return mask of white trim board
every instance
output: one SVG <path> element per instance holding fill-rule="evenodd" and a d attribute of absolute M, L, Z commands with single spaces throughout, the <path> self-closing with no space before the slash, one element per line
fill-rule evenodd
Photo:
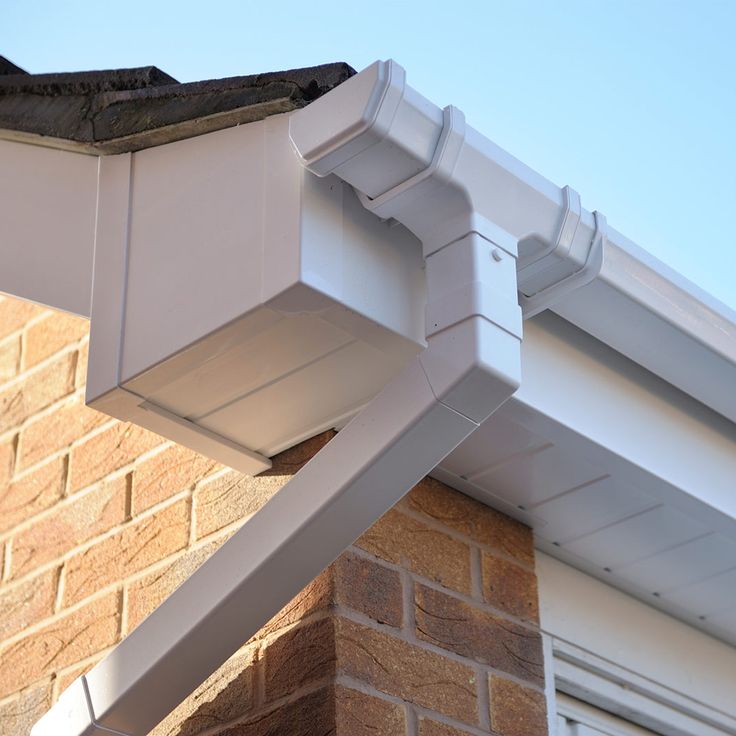
<path fill-rule="evenodd" d="M 556 731 L 550 730 L 550 736 L 658 736 L 654 732 L 631 723 L 558 691 L 557 696 L 557 711 L 555 722 Z"/>
<path fill-rule="evenodd" d="M 671 736 L 719 736 L 736 734 L 736 649 L 666 615 L 542 553 L 537 554 L 537 572 L 539 580 L 541 624 L 552 659 L 556 688 L 640 725 Z"/>

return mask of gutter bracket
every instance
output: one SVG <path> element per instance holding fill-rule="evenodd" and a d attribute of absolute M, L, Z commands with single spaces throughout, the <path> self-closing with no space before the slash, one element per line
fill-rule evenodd
<path fill-rule="evenodd" d="M 584 264 L 580 269 L 565 277 L 549 284 L 529 295 L 523 294 L 524 278 L 523 271 L 529 264 L 522 268 L 519 274 L 519 302 L 525 320 L 545 310 L 568 294 L 593 281 L 600 272 L 603 262 L 605 248 L 607 241 L 607 220 L 601 212 L 593 211 L 595 227 Z M 556 244 L 545 250 L 544 254 L 534 259 L 531 263 L 536 263 L 558 249 L 561 244 L 569 251 L 580 216 L 573 214 L 568 200 Z M 571 191 L 577 199 L 579 206 L 579 195 L 565 186 L 566 197 L 570 197 Z"/>
<path fill-rule="evenodd" d="M 430 164 L 423 170 L 406 180 L 392 187 L 373 199 L 356 188 L 356 194 L 364 207 L 382 219 L 394 219 L 407 205 L 428 194 L 437 187 L 446 185 L 450 182 L 465 139 L 465 117 L 461 110 L 451 105 L 443 109 L 443 127 Z M 434 250 L 428 253 L 425 247 L 425 258 Z"/>

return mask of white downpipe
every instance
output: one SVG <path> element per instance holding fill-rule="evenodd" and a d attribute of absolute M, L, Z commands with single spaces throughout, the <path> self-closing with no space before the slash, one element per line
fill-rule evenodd
<path fill-rule="evenodd" d="M 427 348 L 217 552 L 90 673 L 74 682 L 50 711 L 33 727 L 32 736 L 88 736 L 110 734 L 144 736 L 286 603 L 513 394 L 520 382 L 521 314 L 516 300 L 516 241 L 476 208 L 484 187 L 482 153 L 472 142 L 480 138 L 453 108 L 443 113 L 403 84 L 403 70 L 391 63 L 377 64 L 338 88 L 339 96 L 293 115 L 292 140 L 308 167 L 323 174 L 333 170 L 355 186 L 378 215 L 396 217 L 423 240 L 427 270 Z M 378 150 L 366 151 L 366 140 L 378 141 Z"/>

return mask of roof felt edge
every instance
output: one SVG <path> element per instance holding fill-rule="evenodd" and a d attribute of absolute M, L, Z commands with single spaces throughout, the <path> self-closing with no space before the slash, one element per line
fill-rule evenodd
<path fill-rule="evenodd" d="M 299 69 L 181 84 L 155 67 L 94 72 L 33 75 L 11 73 L 0 77 L 0 137 L 90 153 L 118 153 L 135 150 L 255 120 L 302 107 L 337 86 L 356 72 L 344 62 Z"/>

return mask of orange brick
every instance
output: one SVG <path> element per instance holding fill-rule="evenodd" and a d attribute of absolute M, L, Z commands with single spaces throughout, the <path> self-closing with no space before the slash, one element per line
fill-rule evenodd
<path fill-rule="evenodd" d="M 251 641 L 262 639 L 319 611 L 329 609 L 332 605 L 334 594 L 334 583 L 332 569 L 328 569 L 322 573 L 309 584 L 289 603 L 257 632 Z"/>
<path fill-rule="evenodd" d="M 418 705 L 471 724 L 477 724 L 477 685 L 474 671 L 463 664 L 391 636 L 345 619 L 336 619 L 338 671 L 367 683 L 379 691 L 388 693 Z"/>
<path fill-rule="evenodd" d="M 57 352 L 71 343 L 77 342 L 89 332 L 89 321 L 85 319 L 60 312 L 52 312 L 45 318 L 28 328 L 26 335 L 24 358 L 24 368 L 29 368 Z"/>
<path fill-rule="evenodd" d="M 36 567 L 61 556 L 75 547 L 123 522 L 125 517 L 125 507 L 126 485 L 125 478 L 120 478 L 58 507 L 52 514 L 40 520 L 14 538 L 12 544 L 12 576 L 16 578 Z"/>
<path fill-rule="evenodd" d="M 334 564 L 336 602 L 343 604 L 368 616 L 381 623 L 397 627 L 401 627 L 403 616 L 402 584 L 398 573 L 346 550 Z"/>
<path fill-rule="evenodd" d="M 0 698 L 17 691 L 29 683 L 33 683 L 58 670 L 65 668 L 110 646 L 117 641 L 119 628 L 119 595 L 115 593 L 98 599 L 20 640 L 0 649 Z"/>
<path fill-rule="evenodd" d="M 274 494 L 315 454 L 335 435 L 334 431 L 326 431 L 277 455 L 272 458 L 272 468 L 262 473 L 256 478 L 232 472 L 218 478 L 198 489 L 195 498 L 196 538 L 201 538 L 236 521 L 243 520 L 255 512 Z"/>
<path fill-rule="evenodd" d="M 255 650 L 251 649 L 238 652 L 226 662 L 156 727 L 150 732 L 149 736 L 196 736 L 206 730 L 225 725 L 251 710 L 254 703 L 254 670 L 253 663 Z"/>
<path fill-rule="evenodd" d="M 323 687 L 281 705 L 266 713 L 260 712 L 238 724 L 218 732 L 219 736 L 279 736 L 283 735 L 294 736 L 333 736 L 335 716 L 334 689 L 330 687 Z"/>
<path fill-rule="evenodd" d="M 272 457 L 272 468 L 261 473 L 259 477 L 280 476 L 292 476 L 302 467 L 337 434 L 332 430 L 328 430 L 302 442 Z"/>
<path fill-rule="evenodd" d="M 427 718 L 421 717 L 419 723 L 419 736 L 471 736 L 467 732 Z"/>
<path fill-rule="evenodd" d="M 525 627 L 492 615 L 454 597 L 418 584 L 415 591 L 415 607 L 416 633 L 418 638 L 536 684 L 543 684 L 543 654 L 540 634 Z"/>
<path fill-rule="evenodd" d="M 494 731 L 504 736 L 547 736 L 546 704 L 544 695 L 540 692 L 522 686 L 516 683 L 494 675 L 490 677 L 489 685 L 490 693 L 490 708 L 491 724 Z"/>
<path fill-rule="evenodd" d="M 68 560 L 63 600 L 66 607 L 127 576 L 144 569 L 150 565 L 186 547 L 189 535 L 189 510 L 187 502 L 182 500 L 125 528 Z"/>
<path fill-rule="evenodd" d="M 225 541 L 224 537 L 198 549 L 188 550 L 167 567 L 150 574 L 130 584 L 128 592 L 128 629 L 132 630 L 157 607 L 208 558 Z"/>
<path fill-rule="evenodd" d="M 140 427 L 126 423 L 119 423 L 95 435 L 72 450 L 71 463 L 71 491 L 74 492 L 95 482 L 110 473 L 130 463 L 143 453 L 162 443 L 162 438 Z"/>
<path fill-rule="evenodd" d="M 73 441 L 79 439 L 98 426 L 110 420 L 110 417 L 85 406 L 82 397 L 77 397 L 51 413 L 29 424 L 21 433 L 20 454 L 20 468 L 26 468 L 47 456 L 71 445 Z"/>
<path fill-rule="evenodd" d="M 331 618 L 324 618 L 288 630 L 268 645 L 263 656 L 264 664 L 265 695 L 267 702 L 279 699 L 311 683 L 334 675 L 336 662 L 334 622 Z"/>
<path fill-rule="evenodd" d="M 406 722 L 404 708 L 397 704 L 342 686 L 337 686 L 335 690 L 336 707 L 335 736 L 406 736 Z"/>
<path fill-rule="evenodd" d="M 483 597 L 488 603 L 498 608 L 521 618 L 538 623 L 539 615 L 537 580 L 535 573 L 508 561 L 483 552 L 482 565 Z"/>
<path fill-rule="evenodd" d="M 35 723 L 51 706 L 51 680 L 29 688 L 11 700 L 0 705 L 0 733 L 9 736 L 23 736 L 30 733 L 31 728 Z"/>
<path fill-rule="evenodd" d="M 20 584 L 0 591 L 0 640 L 9 638 L 23 629 L 52 615 L 54 610 L 54 605 L 59 575 L 59 569 L 53 569 L 43 573 Z"/>
<path fill-rule="evenodd" d="M 356 542 L 356 546 L 364 549 L 381 558 L 397 564 L 403 564 L 411 571 L 461 592 L 469 594 L 471 589 L 470 564 L 470 551 L 467 545 L 413 518 L 393 509 L 388 512 Z"/>
<path fill-rule="evenodd" d="M 73 391 L 76 359 L 75 354 L 67 354 L 52 363 L 33 373 L 26 378 L 0 393 L 0 433 L 19 424 L 32 415 Z"/>
<path fill-rule="evenodd" d="M 176 445 L 149 459 L 135 469 L 134 474 L 132 503 L 133 513 L 136 514 L 154 505 L 191 486 L 197 481 L 221 467 L 218 463 L 181 446 Z"/>
<path fill-rule="evenodd" d="M 83 675 L 87 674 L 103 657 L 101 656 L 87 661 L 83 664 L 79 665 L 75 665 L 58 673 L 56 677 L 57 693 L 61 694 L 77 679 Z"/>
<path fill-rule="evenodd" d="M 21 341 L 20 337 L 18 336 L 6 340 L 0 343 L 0 383 L 10 380 L 19 372 L 20 363 Z"/>
<path fill-rule="evenodd" d="M 54 505 L 63 495 L 66 472 L 66 464 L 64 458 L 58 458 L 4 487 L 0 485 L 0 532 L 6 531 L 23 521 Z"/>
<path fill-rule="evenodd" d="M 23 327 L 29 320 L 38 315 L 42 314 L 45 310 L 37 305 L 18 299 L 7 297 L 0 301 L 0 338 L 4 337 L 9 334 Z"/>
<path fill-rule="evenodd" d="M 533 537 L 531 530 L 523 524 L 476 501 L 432 478 L 426 478 L 416 485 L 402 503 L 413 509 L 447 525 L 477 542 L 490 546 L 511 556 L 528 565 L 534 565 Z"/>

